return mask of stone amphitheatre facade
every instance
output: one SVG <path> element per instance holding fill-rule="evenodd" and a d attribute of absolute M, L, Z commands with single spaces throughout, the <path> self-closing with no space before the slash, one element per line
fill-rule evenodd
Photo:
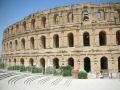
<path fill-rule="evenodd" d="M 70 65 L 76 69 L 83 69 L 83 68 L 88 72 L 99 72 L 102 70 L 107 70 L 110 72 L 119 72 L 120 70 L 120 3 L 110 3 L 108 4 L 101 4 L 100 6 L 93 4 L 78 4 L 60 7 L 55 8 L 35 13 L 30 15 L 26 17 L 22 20 L 12 25 L 7 28 L 6 29 L 3 34 L 4 34 L 2 45 L 3 46 L 2 59 L 8 66 L 17 65 L 33 66 L 34 65 L 38 67 L 42 67 L 45 68 L 49 66 L 52 66 L 57 69 L 61 66 L 65 66 Z"/>

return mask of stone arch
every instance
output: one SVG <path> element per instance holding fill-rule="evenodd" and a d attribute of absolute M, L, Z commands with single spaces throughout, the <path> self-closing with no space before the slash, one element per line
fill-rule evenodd
<path fill-rule="evenodd" d="M 11 36 L 14 32 L 14 29 L 12 25 L 11 30 Z"/>
<path fill-rule="evenodd" d="M 47 27 L 46 26 L 46 18 L 47 17 L 43 16 L 41 21 L 43 22 L 41 23 L 43 28 Z"/>
<path fill-rule="evenodd" d="M 9 46 L 7 42 L 7 51 L 9 51 Z"/>
<path fill-rule="evenodd" d="M 16 32 L 19 31 L 19 24 L 16 24 Z"/>
<path fill-rule="evenodd" d="M 68 36 L 68 46 L 70 47 L 74 47 L 74 37 L 73 33 L 69 33 Z"/>
<path fill-rule="evenodd" d="M 59 16 L 60 15 L 56 14 L 54 16 L 54 24 L 59 24 Z"/>
<path fill-rule="evenodd" d="M 60 68 L 59 67 L 59 59 L 58 58 L 54 58 L 53 61 L 53 67 L 56 69 Z"/>
<path fill-rule="evenodd" d="M 21 48 L 24 49 L 25 49 L 25 39 L 23 37 L 21 40 Z"/>
<path fill-rule="evenodd" d="M 46 37 L 45 36 L 41 36 L 41 46 L 42 48 L 46 48 Z"/>
<path fill-rule="evenodd" d="M 15 50 L 17 50 L 18 46 L 18 42 L 19 41 L 15 40 Z"/>
<path fill-rule="evenodd" d="M 105 16 L 104 18 L 104 11 L 102 10 L 98 10 L 97 15 L 96 15 L 98 20 L 104 20 Z"/>
<path fill-rule="evenodd" d="M 45 59 L 43 58 L 40 59 L 40 65 L 43 67 L 41 68 L 45 68 Z"/>
<path fill-rule="evenodd" d="M 6 51 L 6 44 L 4 42 L 3 47 L 3 51 Z"/>
<path fill-rule="evenodd" d="M 108 70 L 108 59 L 106 57 L 102 57 L 100 61 L 101 70 Z"/>
<path fill-rule="evenodd" d="M 26 22 L 25 20 L 22 24 L 22 29 L 25 30 L 26 30 Z"/>
<path fill-rule="evenodd" d="M 53 37 L 53 44 L 55 48 L 59 48 L 59 35 L 57 34 L 56 33 Z"/>
<path fill-rule="evenodd" d="M 22 57 L 20 60 L 20 65 L 24 65 L 24 59 Z"/>
<path fill-rule="evenodd" d="M 120 30 L 116 32 L 116 41 L 117 45 L 120 45 Z"/>
<path fill-rule="evenodd" d="M 8 35 L 10 35 L 10 31 L 8 27 L 8 31 L 7 29 L 8 33 Z"/>
<path fill-rule="evenodd" d="M 106 45 L 107 42 L 106 33 L 105 31 L 101 31 L 100 33 L 99 31 L 99 42 L 100 46 L 102 46 Z"/>
<path fill-rule="evenodd" d="M 34 37 L 31 37 L 30 40 L 30 45 L 31 49 L 34 49 L 34 45 L 35 47 L 34 42 Z"/>
<path fill-rule="evenodd" d="M 29 64 L 31 66 L 35 65 L 34 64 L 34 60 L 31 58 L 30 57 Z"/>
<path fill-rule="evenodd" d="M 120 10 L 118 9 L 117 8 L 114 12 L 114 16 L 115 24 L 118 24 L 120 21 Z"/>
<path fill-rule="evenodd" d="M 83 21 L 89 21 L 89 14 L 88 9 L 87 11 L 86 9 L 82 11 Z"/>
<path fill-rule="evenodd" d="M 118 72 L 120 72 L 120 56 L 118 59 Z"/>
<path fill-rule="evenodd" d="M 83 42 L 84 46 L 90 46 L 90 36 L 88 32 L 85 32 L 83 35 Z"/>
<path fill-rule="evenodd" d="M 11 66 L 11 59 L 9 57 L 8 62 L 9 66 Z"/>
<path fill-rule="evenodd" d="M 14 57 L 14 65 L 16 65 L 16 59 Z"/>
<path fill-rule="evenodd" d="M 12 41 L 10 41 L 10 50 L 12 50 Z"/>
<path fill-rule="evenodd" d="M 91 62 L 89 57 L 85 57 L 84 60 L 84 69 L 86 72 L 90 72 L 91 70 Z"/>
<path fill-rule="evenodd" d="M 74 66 L 74 59 L 72 57 L 68 59 L 68 65 L 72 66 L 73 68 Z"/>
<path fill-rule="evenodd" d="M 35 29 L 35 19 L 32 19 L 31 22 L 31 28 L 34 29 Z"/>
<path fill-rule="evenodd" d="M 69 23 L 73 22 L 74 19 L 73 14 L 71 11 L 69 14 L 68 12 L 67 18 Z"/>

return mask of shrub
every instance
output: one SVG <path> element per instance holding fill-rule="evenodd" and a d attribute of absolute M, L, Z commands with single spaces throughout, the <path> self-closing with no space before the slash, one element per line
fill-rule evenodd
<path fill-rule="evenodd" d="M 53 74 L 56 75 L 62 75 L 62 73 L 61 69 L 55 69 Z"/>
<path fill-rule="evenodd" d="M 78 75 L 78 78 L 81 79 L 87 79 L 87 73 L 88 72 L 80 71 Z"/>
<path fill-rule="evenodd" d="M 13 70 L 13 68 L 14 67 L 10 66 L 9 65 L 8 70 Z"/>
<path fill-rule="evenodd" d="M 14 67 L 13 65 L 13 70 L 20 70 L 20 66 L 16 65 Z"/>
<path fill-rule="evenodd" d="M 20 66 L 16 65 L 14 66 L 10 66 L 9 65 L 8 70 L 20 70 Z"/>
<path fill-rule="evenodd" d="M 71 72 L 73 68 L 70 66 L 64 66 L 62 67 L 61 68 L 63 77 L 64 76 L 71 76 L 73 74 Z"/>
<path fill-rule="evenodd" d="M 25 66 L 20 66 L 20 72 L 28 71 L 27 70 Z"/>
<path fill-rule="evenodd" d="M 32 71 L 32 67 L 28 66 L 26 67 L 26 71 L 32 72 L 30 71 Z"/>
<path fill-rule="evenodd" d="M 1 69 L 5 68 L 5 64 L 4 63 L 0 63 L 0 69 Z"/>
<path fill-rule="evenodd" d="M 33 66 L 32 69 L 32 73 L 42 73 L 42 68 L 40 68 Z"/>
<path fill-rule="evenodd" d="M 46 68 L 45 73 L 48 74 L 53 74 L 54 70 L 54 68 L 50 66 Z"/>

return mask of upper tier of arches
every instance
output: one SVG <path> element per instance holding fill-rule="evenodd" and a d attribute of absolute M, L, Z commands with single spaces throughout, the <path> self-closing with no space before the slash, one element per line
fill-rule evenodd
<path fill-rule="evenodd" d="M 51 27 L 56 27 L 62 25 L 66 25 L 78 23 L 82 25 L 86 24 L 87 21 L 87 24 L 96 23 L 101 23 L 102 21 L 102 24 L 110 21 L 114 22 L 114 24 L 119 24 L 120 22 L 120 11 L 119 7 L 117 10 L 117 4 L 114 8 L 111 4 L 111 8 L 107 7 L 107 5 L 103 5 L 99 7 L 97 5 L 91 4 L 77 4 L 75 5 L 67 6 L 56 8 L 50 10 L 46 10 L 35 14 L 33 14 L 27 17 L 23 20 L 16 23 L 8 27 L 4 32 L 4 39 L 11 37 L 9 36 L 14 36 L 19 34 L 22 33 L 30 32 L 32 31 L 48 29 Z"/>

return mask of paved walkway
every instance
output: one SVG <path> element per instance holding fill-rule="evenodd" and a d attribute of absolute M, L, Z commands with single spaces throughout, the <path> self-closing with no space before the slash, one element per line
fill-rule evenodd
<path fill-rule="evenodd" d="M 8 72 L 0 71 L 0 90 L 120 90 L 120 80 L 118 79 L 76 79 L 64 78 L 60 76 L 52 76 L 48 75 L 50 76 L 45 75 L 44 77 L 44 75 L 32 74 L 16 72 L 11 72 L 13 71 Z"/>

